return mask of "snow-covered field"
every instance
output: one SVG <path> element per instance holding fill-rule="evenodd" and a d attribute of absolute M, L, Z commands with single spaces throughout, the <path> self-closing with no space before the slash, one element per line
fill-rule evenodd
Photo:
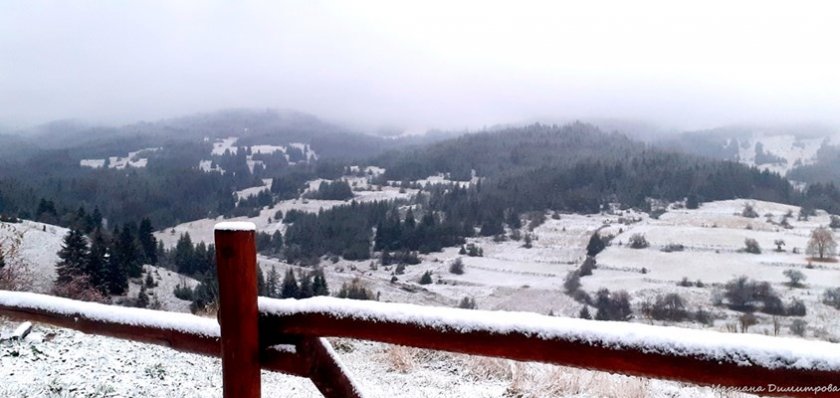
<path fill-rule="evenodd" d="M 793 134 L 763 133 L 757 132 L 752 134 L 750 138 L 741 142 L 739 146 L 739 161 L 747 165 L 756 166 L 761 169 L 779 173 L 783 175 L 797 166 L 811 164 L 816 161 L 817 152 L 822 145 L 825 138 L 802 138 Z M 782 158 L 785 162 L 756 164 L 756 155 L 755 146 L 759 142 L 763 147 L 763 152 Z"/>
<path fill-rule="evenodd" d="M 240 217 L 225 219 L 221 217 L 214 219 L 202 219 L 180 224 L 155 233 L 155 237 L 164 243 L 165 247 L 174 247 L 182 234 L 189 233 L 191 238 L 194 243 L 201 241 L 209 244 L 213 242 L 213 226 L 217 223 L 223 221 L 246 221 L 254 223 L 259 231 L 271 234 L 275 231 L 286 231 L 281 219 L 274 218 L 278 211 L 285 215 L 289 210 L 297 210 L 307 212 L 316 212 L 336 206 L 350 203 L 350 201 L 303 199 L 293 199 L 279 202 L 273 206 L 263 208 L 257 217 Z M 365 189 L 354 191 L 354 201 L 365 202 L 399 199 L 408 199 L 413 195 L 417 193 L 417 189 L 404 189 L 402 193 L 400 188 L 385 186 L 371 190 L 366 177 L 346 177 L 351 186 Z M 236 193 L 238 198 L 254 195 L 265 189 L 270 189 L 271 180 L 266 180 L 263 186 L 247 188 Z M 310 181 L 310 190 L 316 190 L 322 180 Z"/>
<path fill-rule="evenodd" d="M 116 169 L 125 169 L 126 167 L 143 168 L 147 166 L 148 162 L 148 158 L 138 156 L 142 153 L 149 151 L 156 151 L 161 148 L 145 148 L 140 150 L 129 153 L 127 157 L 112 156 L 107 159 L 83 159 L 79 162 L 82 167 L 99 168 L 106 167 Z"/>
<path fill-rule="evenodd" d="M 285 155 L 286 161 L 293 165 L 296 162 L 290 161 L 290 157 L 287 152 L 289 147 L 293 147 L 301 151 L 306 162 L 314 161 L 318 159 L 318 155 L 309 145 L 301 143 L 290 143 L 286 146 L 270 145 L 253 145 L 248 148 L 249 154 L 246 158 L 247 165 L 252 173 L 255 166 L 265 164 L 261 161 L 252 159 L 252 154 L 271 154 L 277 152 L 281 152 Z M 239 137 L 227 137 L 229 138 L 219 139 L 213 142 L 213 147 L 209 155 L 214 156 L 220 156 L 228 153 L 234 155 L 238 153 L 238 147 L 236 144 Z M 200 160 L 198 166 L 200 170 L 208 172 L 219 172 L 224 173 L 224 170 L 216 166 L 214 168 L 211 160 Z"/>
<path fill-rule="evenodd" d="M 747 199 L 704 203 L 696 211 L 672 206 L 657 219 L 632 211 L 616 211 L 593 215 L 558 214 L 531 231 L 532 248 L 525 248 L 522 240 L 495 241 L 491 238 L 469 238 L 467 242 L 483 249 L 483 258 L 460 255 L 457 247 L 421 256 L 421 264 L 406 266 L 403 274 L 396 274 L 396 266 L 381 266 L 375 261 L 321 261 L 331 292 L 336 293 L 342 284 L 358 278 L 382 301 L 455 307 L 464 296 L 474 298 L 479 309 L 516 310 L 575 317 L 583 306 L 564 293 L 564 277 L 582 264 L 592 232 L 615 235 L 610 246 L 596 256 L 598 266 L 592 275 L 581 278 L 582 288 L 592 296 L 600 289 L 625 290 L 631 295 L 635 317 L 632 322 L 659 323 L 642 317 L 639 306 L 665 293 L 680 293 L 691 312 L 701 307 L 719 318 L 710 326 L 684 321 L 681 326 L 730 332 L 740 313 L 712 304 L 726 282 L 741 275 L 770 283 L 786 304 L 795 298 L 807 304 L 807 338 L 834 341 L 840 339 L 840 318 L 837 310 L 820 303 L 823 290 L 840 285 L 840 263 L 810 261 L 804 253 L 812 229 L 829 224 L 829 216 L 821 210 L 807 220 L 797 220 L 798 207 Z M 216 360 L 67 331 L 43 328 L 26 342 L 0 348 L 18 353 L 0 356 L 4 376 L 16 381 L 0 387 L 0 395 L 77 396 L 220 396 L 219 368 Z M 673 383 L 622 377 L 534 364 L 522 364 L 400 348 L 380 344 L 344 341 L 339 346 L 341 355 L 372 396 L 478 396 L 497 397 L 514 395 L 517 388 L 527 396 L 626 396 L 681 396 L 716 395 L 711 390 L 687 387 Z M 0 233 L 23 230 L 22 249 L 32 251 L 33 267 L 42 276 L 54 271 L 55 254 L 66 230 L 31 222 L 1 225 Z M 224 220 L 254 222 L 258 231 L 270 233 L 286 228 L 274 215 L 278 211 L 300 210 L 312 212 L 348 202 L 295 199 L 264 208 L 257 217 Z M 178 283 L 196 284 L 168 270 L 146 266 L 159 285 L 147 293 L 166 310 L 188 311 L 188 302 L 173 298 L 172 291 Z M 205 219 L 182 224 L 154 234 L 168 247 L 173 247 L 182 233 L 189 233 L 194 241 L 212 242 L 213 226 L 223 219 Z M 307 380 L 267 373 L 264 389 L 265 394 L 318 396 Z M 345 177 L 357 188 L 355 201 L 408 198 L 417 191 L 371 186 L 366 177 Z M 273 266 L 281 276 L 288 268 L 305 273 L 309 269 L 261 255 L 257 259 L 266 276 Z M 805 287 L 789 288 L 783 271 L 796 268 L 806 276 Z M 773 334 L 773 317 L 757 313 L 759 323 L 751 328 L 750 333 Z M 627 242 L 633 234 L 643 234 L 651 245 L 642 249 L 630 249 Z M 759 255 L 742 252 L 746 238 L 757 240 L 763 252 Z M 789 327 L 794 317 L 778 317 L 780 335 L 791 335 Z M 465 274 L 450 274 L 449 265 L 457 258 L 464 260 Z M 759 216 L 752 219 L 740 215 L 746 204 L 752 204 Z M 684 251 L 664 252 L 660 249 L 669 244 L 683 244 Z M 429 270 L 434 283 L 420 286 L 419 278 Z M 703 283 L 702 287 L 677 285 L 682 278 Z M 268 186 L 239 191 L 239 195 L 255 194 Z M 140 286 L 133 282 L 128 296 L 135 297 Z M 789 230 L 779 223 L 790 212 Z M 784 240 L 783 251 L 775 251 L 776 240 Z M 316 189 L 320 181 L 312 182 L 309 189 Z M 34 380 L 34 374 L 47 375 Z"/>
<path fill-rule="evenodd" d="M 57 252 L 61 249 L 62 239 L 68 230 L 57 226 L 24 220 L 20 223 L 12 223 L 0 222 L 0 248 L 7 257 L 7 261 L 10 261 L 9 250 L 17 250 L 14 261 L 21 261 L 28 269 L 29 278 L 32 283 L 32 290 L 38 292 L 47 292 L 52 288 L 52 283 L 56 276 L 55 265 L 58 260 Z"/>

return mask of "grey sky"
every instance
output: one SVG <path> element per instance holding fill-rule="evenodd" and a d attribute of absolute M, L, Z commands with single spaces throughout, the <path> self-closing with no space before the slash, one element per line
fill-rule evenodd
<path fill-rule="evenodd" d="M 21 126 L 65 117 L 112 123 L 148 120 L 231 107 L 284 108 L 308 112 L 330 119 L 365 126 L 385 125 L 411 129 L 479 127 L 500 123 L 598 117 L 645 119 L 676 127 L 693 128 L 743 122 L 838 121 L 840 98 L 839 10 L 830 2 L 704 1 L 687 5 L 677 1 L 646 2 L 612 1 L 561 2 L 555 1 L 464 2 L 444 1 L 283 1 L 261 2 L 208 1 L 1 1 L 0 6 L 0 123 Z"/>

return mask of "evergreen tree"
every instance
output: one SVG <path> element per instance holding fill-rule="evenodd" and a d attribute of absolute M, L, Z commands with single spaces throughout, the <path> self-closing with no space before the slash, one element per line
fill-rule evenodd
<path fill-rule="evenodd" d="M 588 306 L 584 306 L 580 311 L 579 314 L 579 318 L 584 319 L 592 319 L 592 318 L 589 311 Z"/>
<path fill-rule="evenodd" d="M 5 266 L 6 265 L 5 260 L 5 256 L 2 250 L 2 247 L 0 247 L 0 270 L 2 270 Z"/>
<path fill-rule="evenodd" d="M 279 276 L 276 270 L 276 266 L 272 266 L 270 270 L 266 279 L 266 297 L 277 298 L 278 296 Z"/>
<path fill-rule="evenodd" d="M 300 293 L 299 287 L 292 269 L 288 269 L 286 273 L 281 287 L 281 298 L 298 298 Z"/>
<path fill-rule="evenodd" d="M 279 230 L 277 230 L 272 234 L 271 239 L 271 245 L 272 252 L 276 254 L 282 252 L 283 244 L 283 239 L 282 235 Z"/>
<path fill-rule="evenodd" d="M 147 308 L 149 304 L 149 298 L 146 292 L 146 290 L 145 286 L 141 286 L 141 288 L 138 294 L 137 300 L 136 303 L 137 307 L 142 308 Z"/>
<path fill-rule="evenodd" d="M 86 267 L 86 272 L 90 278 L 90 284 L 106 294 L 109 292 L 107 280 L 108 268 L 108 243 L 101 229 L 97 228 L 94 232 L 91 240 L 91 244 Z"/>
<path fill-rule="evenodd" d="M 597 231 L 590 237 L 587 247 L 587 256 L 595 256 L 602 251 L 603 251 L 606 246 L 604 242 L 601 238 Z"/>
<path fill-rule="evenodd" d="M 424 285 L 430 284 L 434 281 L 432 281 L 431 273 L 430 271 L 426 271 L 422 276 L 419 281 L 419 284 Z"/>
<path fill-rule="evenodd" d="M 154 231 L 150 219 L 144 218 L 141 222 L 138 231 L 138 240 L 142 249 L 143 255 L 143 261 L 154 266 L 158 263 L 157 254 L 157 241 L 153 234 Z"/>
<path fill-rule="evenodd" d="M 266 281 L 263 273 L 261 267 L 257 263 L 257 277 L 258 295 L 268 297 L 268 293 Z"/>
<path fill-rule="evenodd" d="M 174 252 L 174 265 L 177 272 L 188 275 L 193 275 L 196 271 L 194 265 L 194 251 L 195 249 L 192 243 L 189 233 L 181 235 L 176 245 Z"/>
<path fill-rule="evenodd" d="M 115 250 L 111 255 L 121 262 L 129 277 L 135 278 L 142 276 L 142 264 L 140 256 L 141 251 L 129 224 L 124 224 L 119 234 L 116 238 L 116 243 Z"/>
<path fill-rule="evenodd" d="M 58 275 L 56 283 L 61 284 L 68 283 L 76 277 L 84 275 L 87 269 L 88 251 L 88 243 L 82 231 L 77 229 L 71 229 L 65 237 L 62 247 L 57 254 L 60 260 L 56 266 L 56 270 Z"/>
<path fill-rule="evenodd" d="M 155 258 L 157 259 L 157 264 L 161 265 L 165 267 L 170 267 L 172 266 L 167 257 L 168 252 L 165 247 L 162 241 L 157 241 L 156 254 Z"/>
<path fill-rule="evenodd" d="M 91 221 L 91 225 L 92 229 L 96 229 L 97 228 L 102 227 L 103 217 L 98 207 L 95 207 L 90 219 Z"/>
<path fill-rule="evenodd" d="M 303 299 L 312 297 L 314 296 L 313 281 L 313 273 L 308 273 L 301 279 L 299 295 L 299 298 Z"/>
<path fill-rule="evenodd" d="M 108 293 L 114 295 L 120 295 L 126 292 L 128 288 L 128 271 L 126 262 L 123 259 L 118 253 L 119 242 L 113 242 L 109 249 L 110 255 L 108 258 L 106 270 L 104 276 L 106 288 Z"/>
<path fill-rule="evenodd" d="M 326 296 L 330 295 L 328 286 L 325 278 L 322 269 L 318 268 L 312 273 L 314 274 L 313 281 L 313 296 Z"/>

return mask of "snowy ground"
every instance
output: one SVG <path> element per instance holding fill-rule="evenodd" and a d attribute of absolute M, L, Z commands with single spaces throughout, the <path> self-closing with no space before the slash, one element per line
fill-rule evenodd
<path fill-rule="evenodd" d="M 221 397 L 221 367 L 218 359 L 179 352 L 162 347 L 90 335 L 65 329 L 36 325 L 31 334 L 22 342 L 0 341 L 0 397 Z M 628 377 L 553 366 L 451 354 L 349 340 L 333 340 L 336 351 L 367 397 L 381 398 L 402 397 L 412 398 L 429 397 L 711 397 L 722 396 L 711 389 L 681 385 L 677 383 Z M 262 396 L 305 397 L 321 397 L 313 385 L 306 379 L 269 372 L 262 372 Z M 0 331 L 9 332 L 16 323 L 0 321 Z"/>
<path fill-rule="evenodd" d="M 40 292 L 47 292 L 52 288 L 52 283 L 56 276 L 55 265 L 59 259 L 57 253 L 61 247 L 62 240 L 68 230 L 57 226 L 25 220 L 21 223 L 10 223 L 0 222 L 0 245 L 9 262 L 9 251 L 16 247 L 18 251 L 14 261 L 22 261 L 28 269 L 33 291 Z"/>
<path fill-rule="evenodd" d="M 166 247 L 174 247 L 181 235 L 188 232 L 194 244 L 202 241 L 209 244 L 213 242 L 213 228 L 216 223 L 224 221 L 246 221 L 254 223 L 259 231 L 271 234 L 276 230 L 285 231 L 285 226 L 280 219 L 274 218 L 278 211 L 284 214 L 290 210 L 298 210 L 306 212 L 316 212 L 336 206 L 350 203 L 350 201 L 302 199 L 294 199 L 279 202 L 273 206 L 263 208 L 257 217 L 240 217 L 225 219 L 221 217 L 214 219 L 202 219 L 180 224 L 155 233 L 155 237 L 164 243 Z M 385 186 L 370 190 L 366 177 L 347 177 L 348 182 L 353 186 L 365 190 L 358 190 L 354 191 L 355 196 L 352 200 L 359 202 L 366 202 L 399 199 L 408 199 L 418 191 L 406 188 L 402 193 L 400 188 Z M 238 197 L 252 195 L 271 186 L 269 181 L 264 186 L 248 188 L 237 192 Z M 322 180 L 310 181 L 310 189 L 316 189 Z"/>
<path fill-rule="evenodd" d="M 763 170 L 767 170 L 784 175 L 792 169 L 800 165 L 813 164 L 816 160 L 818 151 L 826 139 L 835 139 L 839 137 L 798 137 L 793 134 L 786 134 L 755 132 L 747 139 L 739 143 L 739 161 L 750 166 L 755 166 Z M 755 147 L 756 143 L 761 143 L 765 152 L 782 158 L 785 162 L 779 163 L 768 163 L 756 165 L 755 160 L 756 154 Z"/>
<path fill-rule="evenodd" d="M 318 159 L 318 155 L 309 145 L 301 143 L 290 143 L 286 146 L 270 145 L 252 145 L 249 148 L 251 154 L 269 154 L 277 152 L 282 152 L 285 156 L 288 163 L 294 165 L 287 153 L 288 147 L 293 147 L 302 151 L 306 163 Z M 234 155 L 239 151 L 236 145 L 239 137 L 227 137 L 229 138 L 219 139 L 213 142 L 213 147 L 209 155 L 221 156 L 227 152 Z M 212 160 L 201 160 L 198 165 L 199 169 L 208 172 L 219 172 L 224 173 L 224 170 L 218 167 L 212 167 Z M 252 173 L 256 164 L 265 164 L 261 161 L 252 159 L 252 155 L 248 155 L 245 159 Z"/>
<path fill-rule="evenodd" d="M 630 292 L 637 322 L 656 323 L 639 315 L 639 305 L 664 293 L 680 293 L 691 311 L 702 307 L 720 318 L 711 326 L 685 322 L 678 326 L 729 331 L 741 314 L 712 304 L 724 283 L 740 275 L 771 283 L 786 304 L 794 297 L 806 303 L 807 338 L 834 341 L 840 339 L 840 319 L 838 311 L 819 302 L 824 289 L 840 285 L 840 263 L 810 262 L 804 253 L 811 230 L 830 223 L 824 211 L 806 221 L 797 221 L 798 207 L 751 200 L 735 200 L 705 203 L 696 211 L 672 207 L 656 220 L 643 213 L 620 211 L 594 215 L 560 214 L 558 218 L 550 217 L 532 232 L 533 248 L 524 248 L 522 239 L 497 242 L 490 238 L 471 238 L 467 241 L 482 248 L 484 257 L 460 256 L 456 247 L 422 256 L 422 263 L 405 267 L 404 274 L 395 275 L 396 266 L 381 266 L 375 261 L 321 261 L 331 292 L 336 293 L 344 283 L 358 277 L 382 301 L 454 306 L 464 297 L 474 298 L 479 309 L 528 311 L 575 317 L 582 306 L 563 292 L 564 277 L 583 262 L 586 245 L 593 231 L 615 235 L 611 245 L 597 256 L 598 267 L 593 275 L 581 278 L 583 289 L 592 295 L 600 288 Z M 679 384 L 630 378 L 539 365 L 450 355 L 362 342 L 340 343 L 339 348 L 349 367 L 373 397 L 471 396 L 629 396 L 720 396 L 707 389 L 688 388 Z M 37 334 L 13 354 L 7 354 L 11 343 L 3 344 L 2 368 L 15 383 L 0 386 L 0 396 L 141 396 L 155 388 L 152 396 L 219 396 L 219 364 L 214 360 L 173 352 L 162 348 L 123 343 L 67 331 L 41 329 L 41 335 L 55 334 L 51 341 L 40 341 Z M 23 249 L 32 251 L 33 268 L 42 276 L 52 272 L 64 230 L 27 221 L 22 224 L 3 224 L 0 233 L 23 230 Z M 285 227 L 273 215 L 295 209 L 311 212 L 348 202 L 296 199 L 263 209 L 258 217 L 227 220 L 255 222 L 259 231 L 271 233 Z M 149 290 L 150 298 L 169 311 L 188 311 L 188 303 L 171 296 L 177 283 L 196 284 L 168 270 L 148 266 L 159 286 Z M 155 234 L 168 247 L 174 246 L 181 233 L 189 232 L 194 242 L 212 242 L 213 226 L 222 219 L 192 221 Z M 266 374 L 265 394 L 318 396 L 307 380 Z M 357 188 L 355 201 L 407 198 L 416 191 L 370 186 L 365 177 L 347 177 Z M 306 273 L 308 269 L 260 255 L 258 261 L 266 276 L 273 266 L 281 276 L 287 268 Z M 795 268 L 807 275 L 804 288 L 788 288 L 782 271 Z M 760 323 L 749 330 L 753 333 L 772 334 L 772 317 L 757 313 Z M 651 247 L 632 250 L 626 245 L 631 235 L 644 234 Z M 760 255 L 741 252 L 745 238 L 757 239 L 763 251 Z M 464 260 L 466 272 L 462 275 L 449 273 L 449 265 L 458 257 Z M 760 217 L 748 218 L 739 215 L 747 203 L 753 204 Z M 703 281 L 703 287 L 680 287 L 676 283 L 684 278 Z M 789 326 L 794 317 L 780 317 L 781 335 L 790 335 Z M 660 249 L 667 244 L 683 244 L 686 250 L 667 253 Z M 419 279 L 426 270 L 432 273 L 433 284 L 419 285 Z M 777 225 L 789 210 L 791 230 Z M 783 252 L 775 252 L 774 240 L 784 240 Z M 136 297 L 140 285 L 132 283 L 128 297 Z"/>

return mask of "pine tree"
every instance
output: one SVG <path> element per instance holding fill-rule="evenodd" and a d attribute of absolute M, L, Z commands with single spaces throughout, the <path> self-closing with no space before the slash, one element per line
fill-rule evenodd
<path fill-rule="evenodd" d="M 299 288 L 293 270 L 289 269 L 286 273 L 284 279 L 282 283 L 280 298 L 298 298 L 300 293 Z"/>
<path fill-rule="evenodd" d="M 265 278 L 261 268 L 258 263 L 257 265 L 257 279 L 258 295 L 267 297 L 268 296 L 267 291 L 267 287 Z"/>
<path fill-rule="evenodd" d="M 271 241 L 271 247 L 272 251 L 276 254 L 282 252 L 283 246 L 283 239 L 282 235 L 278 229 L 277 231 L 276 231 L 272 234 Z"/>
<path fill-rule="evenodd" d="M 580 311 L 579 314 L 579 318 L 584 319 L 592 319 L 592 318 L 589 311 L 588 306 L 584 306 Z"/>
<path fill-rule="evenodd" d="M 145 286 L 141 286 L 141 288 L 138 294 L 137 300 L 136 303 L 137 307 L 143 308 L 147 308 L 149 304 L 149 298 L 146 292 L 146 290 Z"/>
<path fill-rule="evenodd" d="M 158 264 L 167 267 L 172 267 L 167 256 L 168 252 L 165 247 L 162 241 L 158 241 L 156 251 L 156 257 Z"/>
<path fill-rule="evenodd" d="M 134 278 L 142 276 L 142 264 L 140 256 L 141 251 L 129 224 L 124 224 L 119 236 L 117 238 L 116 250 L 111 256 L 117 257 L 122 263 L 127 272 L 128 276 Z"/>
<path fill-rule="evenodd" d="M 5 267 L 6 263 L 5 260 L 5 256 L 3 252 L 2 247 L 0 247 L 0 270 L 1 270 Z"/>
<path fill-rule="evenodd" d="M 313 292 L 314 296 L 326 296 L 330 295 L 328 286 L 325 278 L 322 269 L 319 268 L 314 271 L 313 286 Z"/>
<path fill-rule="evenodd" d="M 313 273 L 308 273 L 301 279 L 299 295 L 299 298 L 303 299 L 312 297 L 314 296 L 313 279 Z"/>
<path fill-rule="evenodd" d="M 194 260 L 194 248 L 189 233 L 181 235 L 176 245 L 174 252 L 174 265 L 177 272 L 188 275 L 191 275 L 195 273 Z"/>
<path fill-rule="evenodd" d="M 597 231 L 591 236 L 591 237 L 587 246 L 587 256 L 595 256 L 602 251 L 603 251 L 606 246 L 604 242 L 601 238 Z"/>
<path fill-rule="evenodd" d="M 114 295 L 120 295 L 126 292 L 128 288 L 128 271 L 119 255 L 114 255 L 117 248 L 117 244 L 112 244 L 110 250 L 110 255 L 108 258 L 106 270 L 104 274 L 105 283 L 108 293 Z"/>
<path fill-rule="evenodd" d="M 91 245 L 86 266 L 86 273 L 89 277 L 90 284 L 104 293 L 108 293 L 107 279 L 108 267 L 108 244 L 103 233 L 102 234 L 101 228 L 97 228 L 93 234 Z"/>
<path fill-rule="evenodd" d="M 61 284 L 69 282 L 78 276 L 84 275 L 87 267 L 88 251 L 88 245 L 84 234 L 79 229 L 71 229 L 65 237 L 62 247 L 57 254 L 60 260 L 56 266 L 58 277 L 56 283 Z"/>
<path fill-rule="evenodd" d="M 419 281 L 419 284 L 424 285 L 430 284 L 434 281 L 432 281 L 431 273 L 430 271 L 426 271 L 422 276 Z"/>
<path fill-rule="evenodd" d="M 279 276 L 276 270 L 276 266 L 272 266 L 266 279 L 266 297 L 277 298 L 278 296 L 278 292 Z"/>
<path fill-rule="evenodd" d="M 157 254 L 157 241 L 153 234 L 154 231 L 151 222 L 148 218 L 144 218 L 141 222 L 138 231 L 138 238 L 143 254 L 143 261 L 154 266 L 158 263 Z"/>

